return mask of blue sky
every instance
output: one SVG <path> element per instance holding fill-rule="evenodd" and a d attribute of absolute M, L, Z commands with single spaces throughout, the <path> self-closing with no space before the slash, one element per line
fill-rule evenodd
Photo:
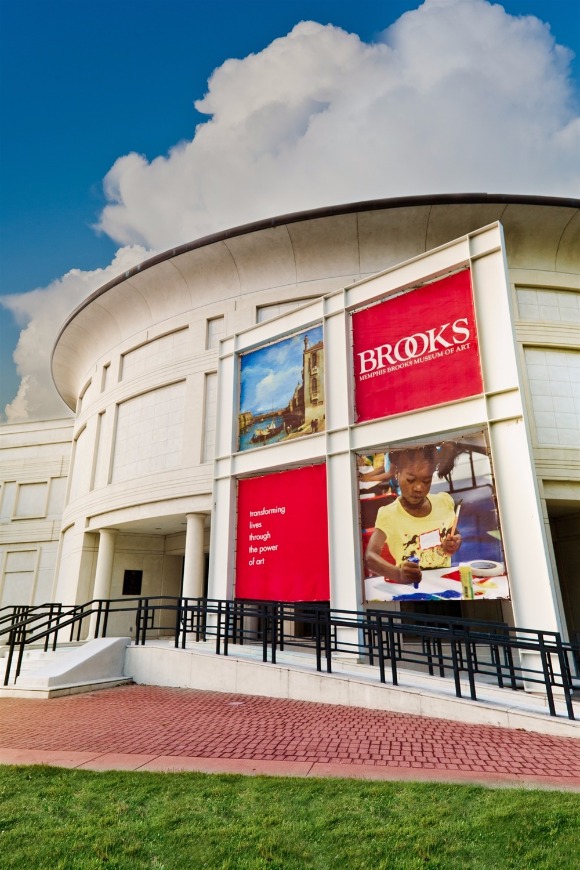
<path fill-rule="evenodd" d="M 369 74 L 368 50 L 403 13 L 419 9 L 420 0 L 347 0 L 217 0 L 213 4 L 186 0 L 4 0 L 0 4 L 0 227 L 0 295 L 13 297 L 9 308 L 0 305 L 0 409 L 15 397 L 21 375 L 29 378 L 28 399 L 13 410 L 13 420 L 58 414 L 58 401 L 29 401 L 35 392 L 40 397 L 52 389 L 40 373 L 57 327 L 49 323 L 50 313 L 59 323 L 87 292 L 150 253 L 213 230 L 299 208 L 330 205 L 333 178 L 353 177 L 353 185 L 336 191 L 337 200 L 396 195 L 402 192 L 348 169 L 354 143 L 346 137 L 325 186 L 323 161 L 317 173 L 320 189 L 307 178 L 303 195 L 269 185 L 273 195 L 256 199 L 253 212 L 237 206 L 249 198 L 243 183 L 249 165 L 260 165 L 252 184 L 294 172 L 306 160 L 317 166 L 316 138 L 304 136 L 304 105 L 315 120 L 319 103 L 329 124 L 317 136 L 331 136 L 332 112 L 355 127 L 359 114 L 344 115 L 339 92 L 340 63 L 352 63 L 352 81 Z M 565 127 L 570 116 L 578 115 L 580 84 L 580 4 L 574 0 L 506 0 L 501 5 L 511 16 L 534 15 L 549 25 L 556 42 L 576 52 L 576 59 L 557 57 L 551 69 L 556 89 L 571 74 L 572 90 L 559 102 L 545 91 L 546 123 Z M 301 19 L 314 21 L 359 36 L 362 47 L 325 28 L 288 43 L 295 53 L 295 81 L 268 79 L 265 50 L 276 40 L 283 40 Z M 205 179 L 192 190 L 191 201 L 207 203 L 207 213 L 173 197 L 170 183 L 156 223 L 146 220 L 147 204 L 159 201 L 158 169 L 170 172 L 177 188 L 186 156 L 174 153 L 195 139 L 195 161 Z M 490 59 L 504 34 L 510 38 L 510 19 L 492 20 L 484 0 L 459 0 L 474 7 L 473 17 L 465 21 L 465 42 L 478 15 L 490 25 Z M 206 125 L 211 148 L 221 154 L 234 179 L 241 179 L 236 201 L 219 190 L 222 168 L 203 157 L 204 140 L 195 126 Z M 244 156 L 228 130 L 247 130 L 273 143 L 268 161 L 256 160 L 256 142 Z M 548 48 L 531 31 L 521 37 L 512 55 L 533 64 L 547 57 Z M 566 191 L 566 177 L 547 175 L 544 187 L 531 189 L 541 174 L 530 160 L 530 193 L 580 196 L 580 189 Z M 507 189 L 503 176 L 486 175 L 485 164 L 467 189 L 492 190 Z M 194 106 L 208 91 L 208 78 L 232 57 L 243 63 L 216 76 L 200 112 Z M 312 46 L 318 40 L 332 58 L 324 65 L 312 61 Z M 425 62 L 431 50 L 428 38 L 409 49 Z M 12 359 L 21 331 L 29 329 L 19 348 L 19 375 Z M 498 136 L 511 121 L 507 111 L 497 114 Z M 432 192 L 414 171 L 419 189 L 403 188 L 408 193 Z M 452 0 L 428 0 L 433 15 Z M 44 359 L 31 360 L 33 343 L 43 348 Z M 450 189 L 444 167 L 439 169 L 444 192 Z M 552 117 L 548 105 L 556 102 L 561 117 Z M 342 86 L 347 99 L 357 100 L 356 92 Z M 300 79 L 301 63 L 314 81 Z M 515 140 L 519 132 L 513 125 L 505 135 Z M 396 116 L 398 105 L 391 100 L 388 110 Z M 124 162 L 119 159 L 131 154 L 143 156 Z M 524 175 L 516 192 L 526 192 Z M 505 78 L 497 83 L 498 91 L 505 91 Z M 298 137 L 305 148 L 293 149 Z M 414 35 L 407 27 L 407 46 Z M 418 92 L 416 114 L 422 111 Z M 113 260 L 120 246 L 125 254 Z"/>

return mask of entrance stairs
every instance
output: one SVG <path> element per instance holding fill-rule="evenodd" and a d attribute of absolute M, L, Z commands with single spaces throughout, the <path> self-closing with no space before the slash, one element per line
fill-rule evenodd
<path fill-rule="evenodd" d="M 84 642 L 61 644 L 53 651 L 45 651 L 41 648 L 30 647 L 24 652 L 19 675 L 16 679 L 16 660 L 12 662 L 9 685 L 0 687 L 0 697 L 39 698 L 49 698 L 106 688 L 133 681 L 124 675 L 125 651 L 131 640 L 127 638 L 100 638 Z M 9 650 L 0 647 L 0 674 L 4 675 Z"/>

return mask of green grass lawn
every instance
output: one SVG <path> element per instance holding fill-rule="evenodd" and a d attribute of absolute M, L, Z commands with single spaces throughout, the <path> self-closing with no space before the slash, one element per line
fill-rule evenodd
<path fill-rule="evenodd" d="M 33 870 L 79 870 L 83 868 L 153 868 L 169 870 L 243 870 L 311 868 L 338 870 L 380 870 L 384 868 L 454 868 L 536 870 L 580 867 L 580 795 L 565 792 L 432 784 L 220 775 L 118 772 L 97 773 L 48 767 L 0 767 L 0 867 Z"/>

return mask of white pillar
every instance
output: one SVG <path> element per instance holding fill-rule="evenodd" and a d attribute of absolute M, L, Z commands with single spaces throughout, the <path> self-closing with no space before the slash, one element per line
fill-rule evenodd
<path fill-rule="evenodd" d="M 187 521 L 182 596 L 188 598 L 199 598 L 203 596 L 204 578 L 204 530 L 205 516 L 201 514 L 186 514 Z"/>
<path fill-rule="evenodd" d="M 99 532 L 99 545 L 97 557 L 93 595 L 93 599 L 104 599 L 109 598 L 110 594 L 113 565 L 115 550 L 115 543 L 118 529 L 101 529 Z M 93 637 L 96 629 L 96 613 L 91 617 L 89 635 Z"/>
<path fill-rule="evenodd" d="M 110 593 L 115 546 L 115 542 L 118 531 L 117 529 L 101 529 L 98 534 L 100 535 L 93 594 L 93 599 L 108 598 Z"/>

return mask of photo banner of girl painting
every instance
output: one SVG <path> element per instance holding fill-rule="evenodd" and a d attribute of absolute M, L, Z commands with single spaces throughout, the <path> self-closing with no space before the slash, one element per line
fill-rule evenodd
<path fill-rule="evenodd" d="M 376 452 L 357 455 L 363 560 L 364 596 L 366 601 L 471 600 L 509 598 L 509 588 L 496 503 L 493 478 L 485 430 L 468 434 L 443 434 L 428 442 L 398 443 Z"/>

